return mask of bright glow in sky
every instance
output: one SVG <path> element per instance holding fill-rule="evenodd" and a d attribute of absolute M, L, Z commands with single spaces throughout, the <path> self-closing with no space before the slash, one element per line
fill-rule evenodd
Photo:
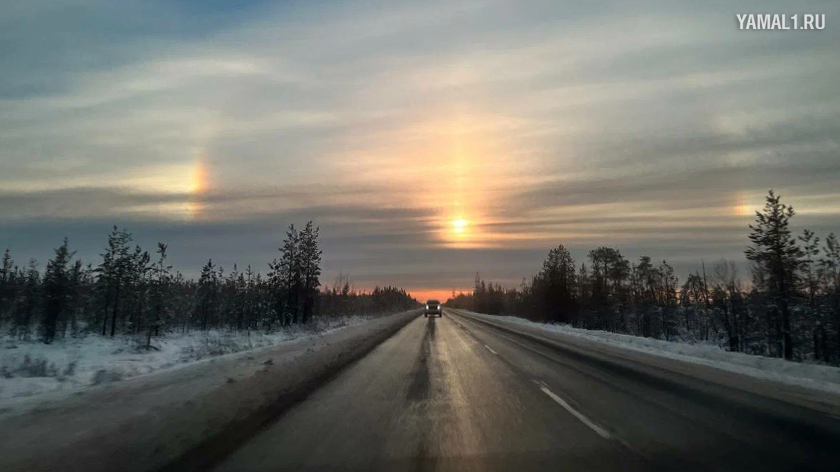
<path fill-rule="evenodd" d="M 225 266 L 251 264 L 264 272 L 289 224 L 314 219 L 323 229 L 326 283 L 341 271 L 350 273 L 359 288 L 392 283 L 438 299 L 471 285 L 475 272 L 512 286 L 536 271 L 549 248 L 564 242 L 580 262 L 594 245 L 616 245 L 632 259 L 644 254 L 673 261 L 683 274 L 704 259 L 743 258 L 748 224 L 768 188 L 775 188 L 800 211 L 795 222 L 821 233 L 840 230 L 840 53 L 839 2 L 755 0 L 745 2 L 653 0 L 646 2 L 472 1 L 246 2 L 35 0 L 4 5 L 0 26 L 0 244 L 10 247 L 17 260 L 44 259 L 66 234 L 81 257 L 94 261 L 112 224 L 126 225 L 150 249 L 157 240 L 168 242 L 175 267 L 193 275 L 209 256 Z M 788 12 L 825 12 L 828 26 L 822 31 L 738 31 L 735 12 Z"/>

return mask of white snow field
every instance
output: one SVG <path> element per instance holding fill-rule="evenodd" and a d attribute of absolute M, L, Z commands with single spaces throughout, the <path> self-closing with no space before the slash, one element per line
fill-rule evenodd
<path fill-rule="evenodd" d="M 60 340 L 48 346 L 36 340 L 22 341 L 0 336 L 0 412 L 26 398 L 36 398 L 50 392 L 52 398 L 74 393 L 90 387 L 115 382 L 165 369 L 183 366 L 217 356 L 270 346 L 319 335 L 367 321 L 370 317 L 354 316 L 318 321 L 311 327 L 294 326 L 269 333 L 257 332 L 190 332 L 186 334 L 171 333 L 152 340 L 152 349 L 145 349 L 146 337 L 117 336 L 113 338 L 94 335 Z"/>
<path fill-rule="evenodd" d="M 840 395 L 840 368 L 824 365 L 793 362 L 778 358 L 772 358 L 727 351 L 713 344 L 689 344 L 608 332 L 582 329 L 560 324 L 549 324 L 534 322 L 517 317 L 485 315 L 464 310 L 457 310 L 474 317 L 514 328 L 533 330 L 547 334 L 560 335 L 603 345 L 620 348 L 680 361 L 702 365 L 763 380 L 768 380 L 832 393 Z"/>
<path fill-rule="evenodd" d="M 80 349 L 78 370 L 73 376 L 89 377 L 75 389 L 55 389 L 28 397 L 17 397 L 0 410 L 0 471 L 120 471 L 124 472 L 158 470 L 179 460 L 201 461 L 202 454 L 195 453 L 197 447 L 225 447 L 303 397 L 350 362 L 360 357 L 419 315 L 418 309 L 407 312 L 364 320 L 348 320 L 344 327 L 291 339 L 280 336 L 247 342 L 235 336 L 233 349 L 264 343 L 275 345 L 201 359 L 205 340 L 172 340 L 172 345 L 148 356 L 110 351 L 112 347 L 97 342 L 89 349 Z M 107 370 L 123 372 L 129 376 L 119 381 L 104 381 L 96 386 L 88 386 L 103 366 Z M 51 362 L 64 362 L 59 355 L 41 350 L 39 355 L 53 356 Z M 96 360 L 97 352 L 106 352 L 106 361 Z M 189 362 L 176 365 L 184 355 Z M 145 375 L 140 374 L 151 369 L 161 369 Z M 10 379 L 0 378 L 3 385 Z"/>

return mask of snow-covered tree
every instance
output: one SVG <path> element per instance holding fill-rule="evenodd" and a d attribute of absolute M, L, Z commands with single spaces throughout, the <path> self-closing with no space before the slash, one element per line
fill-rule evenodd
<path fill-rule="evenodd" d="M 799 279 L 799 269 L 803 253 L 802 249 L 797 245 L 796 240 L 791 234 L 790 219 L 795 215 L 794 208 L 781 202 L 781 198 L 770 189 L 763 212 L 756 212 L 755 224 L 751 224 L 749 238 L 752 243 L 745 252 L 747 259 L 757 264 L 764 272 L 766 278 L 762 280 L 765 289 L 769 294 L 772 305 L 771 313 L 778 313 L 778 338 L 782 345 L 782 354 L 785 359 L 793 359 L 793 339 L 791 329 L 791 311 L 790 307 Z"/>
<path fill-rule="evenodd" d="M 44 343 L 49 344 L 53 342 L 56 336 L 56 331 L 58 320 L 65 313 L 70 297 L 70 279 L 68 267 L 73 256 L 69 249 L 68 239 L 65 238 L 62 245 L 55 250 L 55 256 L 48 261 L 43 281 L 44 311 L 41 324 L 41 336 Z"/>

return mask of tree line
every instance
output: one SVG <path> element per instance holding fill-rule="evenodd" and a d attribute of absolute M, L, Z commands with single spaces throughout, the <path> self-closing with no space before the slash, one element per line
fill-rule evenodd
<path fill-rule="evenodd" d="M 418 303 L 403 290 L 395 287 L 376 287 L 372 292 L 360 292 L 345 286 L 322 289 L 320 280 L 322 251 L 319 244 L 319 229 L 310 221 L 300 231 L 291 224 L 279 249 L 279 256 L 268 264 L 268 272 L 261 274 L 248 265 L 243 271 L 236 264 L 227 272 L 209 258 L 197 280 L 185 277 L 168 264 L 168 246 L 160 242 L 153 254 L 133 244 L 132 233 L 114 226 L 107 238 L 107 244 L 98 265 L 86 264 L 75 256 L 66 237 L 47 262 L 42 273 L 36 260 L 32 259 L 24 268 L 16 264 L 9 249 L 5 250 L 0 267 L 0 327 L 17 339 L 27 340 L 36 336 L 45 343 L 51 343 L 58 338 L 94 333 L 104 336 L 123 334 L 142 336 L 147 347 L 152 348 L 152 338 L 167 332 L 186 332 L 194 329 L 269 330 L 294 325 L 307 325 L 316 317 L 346 316 L 353 314 L 379 314 L 414 308 Z"/>
<path fill-rule="evenodd" d="M 797 236 L 792 233 L 789 222 L 796 212 L 771 190 L 767 196 L 763 210 L 756 212 L 755 222 L 749 226 L 749 243 L 744 255 L 750 263 L 750 282 L 746 284 L 735 262 L 722 259 L 707 270 L 704 265 L 680 284 L 672 266 L 665 259 L 657 263 L 648 255 L 631 262 L 614 247 L 598 247 L 589 251 L 584 262 L 577 265 L 567 248 L 562 244 L 550 250 L 538 273 L 514 289 L 482 280 L 477 273 L 473 293 L 454 295 L 445 305 L 491 314 L 501 314 L 524 317 L 535 321 L 567 323 L 577 327 L 659 338 L 718 342 L 729 350 L 801 361 L 808 360 L 840 365 L 840 243 L 832 232 L 823 240 L 807 229 Z"/>

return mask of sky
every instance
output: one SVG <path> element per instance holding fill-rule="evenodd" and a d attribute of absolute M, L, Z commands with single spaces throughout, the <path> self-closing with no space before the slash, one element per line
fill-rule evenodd
<path fill-rule="evenodd" d="M 81 259 L 96 263 L 112 224 L 127 228 L 144 248 L 167 241 L 174 266 L 192 276 L 209 257 L 226 268 L 249 265 L 264 272 L 277 252 L 287 226 L 313 220 L 322 230 L 324 284 L 345 272 L 359 289 L 388 284 L 405 287 L 420 299 L 471 288 L 475 274 L 511 287 L 537 271 L 549 248 L 565 244 L 580 264 L 593 246 L 616 246 L 631 260 L 645 254 L 670 261 L 683 276 L 703 262 L 727 258 L 743 262 L 750 220 L 771 187 L 796 209 L 795 229 L 810 228 L 823 236 L 840 228 L 840 1 L 828 0 L 570 2 L 554 1 L 413 1 L 32 0 L 3 3 L 0 24 L 0 248 L 8 247 L 19 264 L 34 256 L 43 264 L 65 235 Z M 741 31 L 736 13 L 826 14 L 826 29 L 819 31 Z"/>

